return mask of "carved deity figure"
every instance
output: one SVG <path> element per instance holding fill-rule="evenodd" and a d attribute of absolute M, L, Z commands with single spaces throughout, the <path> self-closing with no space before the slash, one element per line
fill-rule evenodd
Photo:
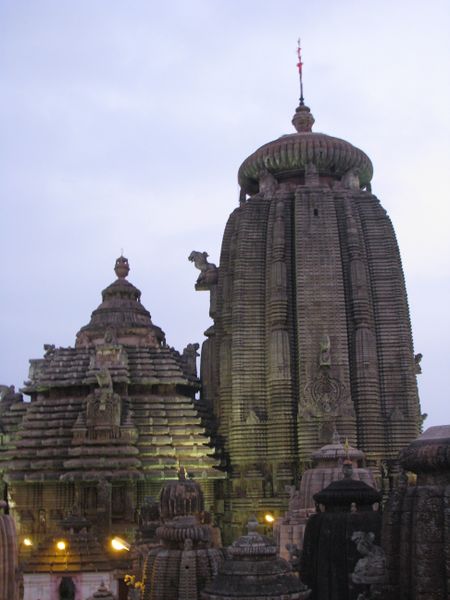
<path fill-rule="evenodd" d="M 355 190 L 360 190 L 360 182 L 359 173 L 357 169 L 353 168 L 348 170 L 344 175 L 341 180 L 343 187 L 348 189 Z"/>
<path fill-rule="evenodd" d="M 278 185 L 277 179 L 271 174 L 267 168 L 262 168 L 259 172 L 259 191 L 262 193 L 267 193 L 272 194 L 276 189 Z"/>
<path fill-rule="evenodd" d="M 331 343 L 330 339 L 328 335 L 323 335 L 320 341 L 320 345 L 319 364 L 321 366 L 331 366 Z"/>
<path fill-rule="evenodd" d="M 217 283 L 218 270 L 215 264 L 209 263 L 207 259 L 209 255 L 206 252 L 192 251 L 187 259 L 191 262 L 194 262 L 195 267 L 200 270 L 200 274 L 197 280 L 197 284 L 213 284 Z"/>
<path fill-rule="evenodd" d="M 120 396 L 113 391 L 113 385 L 111 375 L 108 369 L 104 368 L 96 374 L 97 382 L 99 387 L 87 397 L 86 422 L 88 427 L 111 427 L 116 428 L 120 426 L 121 410 L 121 401 Z"/>
<path fill-rule="evenodd" d="M 184 349 L 182 355 L 182 361 L 185 366 L 188 373 L 192 375 L 197 376 L 197 367 L 196 360 L 199 355 L 198 351 L 199 349 L 199 343 L 189 343 Z"/>

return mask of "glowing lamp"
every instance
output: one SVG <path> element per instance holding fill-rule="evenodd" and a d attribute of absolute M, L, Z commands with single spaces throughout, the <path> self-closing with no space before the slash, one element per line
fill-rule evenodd
<path fill-rule="evenodd" d="M 27 537 L 23 539 L 23 545 L 27 547 L 31 547 L 33 544 L 32 540 L 29 538 Z"/>
<path fill-rule="evenodd" d="M 264 518 L 267 523 L 272 524 L 274 521 L 275 520 L 273 515 L 270 513 L 266 513 L 268 514 L 265 514 Z"/>
<path fill-rule="evenodd" d="M 59 540 L 58 542 L 57 540 L 56 546 L 58 550 L 62 551 L 66 549 L 66 542 L 63 540 Z"/>
<path fill-rule="evenodd" d="M 111 544 L 112 548 L 117 551 L 121 551 L 124 550 L 129 551 L 130 549 L 130 544 L 121 538 L 117 536 L 113 538 L 112 537 Z"/>

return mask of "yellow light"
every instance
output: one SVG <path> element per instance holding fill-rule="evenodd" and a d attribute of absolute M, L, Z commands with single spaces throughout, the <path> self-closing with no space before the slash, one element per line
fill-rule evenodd
<path fill-rule="evenodd" d="M 128 551 L 130 550 L 130 544 L 121 538 L 116 536 L 111 541 L 111 545 L 114 550 L 119 551 L 125 550 Z"/>
<path fill-rule="evenodd" d="M 271 524 L 271 523 L 275 522 L 273 521 L 275 520 L 273 515 L 269 513 L 266 513 L 264 517 L 266 522 Z"/>
<path fill-rule="evenodd" d="M 30 538 L 26 537 L 25 539 L 24 537 L 23 544 L 24 546 L 31 547 L 33 544 L 32 540 Z"/>
<path fill-rule="evenodd" d="M 63 540 L 59 540 L 56 544 L 57 549 L 62 551 L 66 549 L 66 542 Z"/>

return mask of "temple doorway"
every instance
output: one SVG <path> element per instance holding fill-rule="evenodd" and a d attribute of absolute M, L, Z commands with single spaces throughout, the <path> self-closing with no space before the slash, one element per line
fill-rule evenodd
<path fill-rule="evenodd" d="M 59 600 L 75 600 L 75 596 L 76 588 L 74 583 L 71 577 L 63 576 L 59 586 Z"/>

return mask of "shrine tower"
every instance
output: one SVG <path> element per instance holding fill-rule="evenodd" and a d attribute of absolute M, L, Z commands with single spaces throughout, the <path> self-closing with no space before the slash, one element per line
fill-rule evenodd
<path fill-rule="evenodd" d="M 312 453 L 330 441 L 335 430 L 366 455 L 368 464 L 376 473 L 394 463 L 400 449 L 417 437 L 421 425 L 416 376 L 419 367 L 414 357 L 407 297 L 399 251 L 391 221 L 371 189 L 373 167 L 368 155 L 348 142 L 313 130 L 314 117 L 302 98 L 292 120 L 296 132 L 285 135 L 260 147 L 243 162 L 237 175 L 241 189 L 240 204 L 230 216 L 224 232 L 219 267 L 196 265 L 202 270 L 196 288 L 211 290 L 211 315 L 214 321 L 202 349 L 202 401 L 214 412 L 230 478 L 229 487 L 224 489 L 225 513 L 237 532 L 251 511 L 282 510 L 286 503 L 286 487 L 297 481 Z"/>

